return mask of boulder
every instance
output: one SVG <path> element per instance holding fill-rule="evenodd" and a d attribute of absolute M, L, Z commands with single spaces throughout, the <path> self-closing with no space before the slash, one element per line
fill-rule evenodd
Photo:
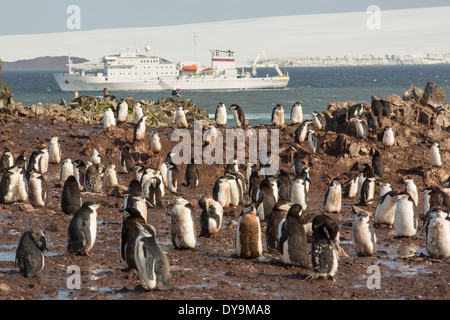
<path fill-rule="evenodd" d="M 13 96 L 13 91 L 7 83 L 3 81 L 0 81 L 0 100 L 4 100 L 6 102 L 5 104 L 9 102 L 10 98 L 11 100 Z"/>
<path fill-rule="evenodd" d="M 405 101 L 409 101 L 411 100 L 416 101 L 420 101 L 424 93 L 425 92 L 421 89 L 417 87 L 411 85 L 404 93 L 403 96 L 403 100 Z"/>
<path fill-rule="evenodd" d="M 420 101 L 424 105 L 429 106 L 433 108 L 437 108 L 443 106 L 445 103 L 445 90 L 435 83 L 431 82 L 428 82 L 425 88 L 424 93 Z"/>

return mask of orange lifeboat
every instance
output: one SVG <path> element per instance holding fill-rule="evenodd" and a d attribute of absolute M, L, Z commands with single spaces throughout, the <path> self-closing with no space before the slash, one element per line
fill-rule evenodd
<path fill-rule="evenodd" d="M 183 71 L 188 72 L 193 72 L 197 71 L 198 68 L 197 65 L 193 64 L 194 65 L 187 65 L 183 67 Z"/>

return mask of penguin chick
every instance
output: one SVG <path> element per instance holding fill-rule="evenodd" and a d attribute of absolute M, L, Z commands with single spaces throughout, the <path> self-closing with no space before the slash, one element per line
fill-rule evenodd
<path fill-rule="evenodd" d="M 261 230 L 260 221 L 258 217 L 255 209 L 253 205 L 246 205 L 243 209 L 239 217 L 237 225 L 236 234 L 236 238 L 235 251 L 238 256 L 242 258 L 249 259 L 260 257 L 262 254 L 262 245 Z"/>
<path fill-rule="evenodd" d="M 370 215 L 365 211 L 357 208 L 353 206 L 352 210 L 355 215 L 353 220 L 352 227 L 352 235 L 354 244 L 354 248 L 358 256 L 368 256 L 372 255 L 375 250 L 376 242 L 377 240 L 373 225 L 370 220 Z"/>
<path fill-rule="evenodd" d="M 152 136 L 150 144 L 150 149 L 152 153 L 160 153 L 162 148 L 160 138 L 158 132 L 154 131 L 152 134 Z"/>
<path fill-rule="evenodd" d="M 449 209 L 441 206 L 436 206 L 429 211 L 428 219 L 424 223 L 424 236 L 426 244 L 426 250 L 430 257 L 439 259 L 448 258 L 450 257 L 450 220 Z"/>
<path fill-rule="evenodd" d="M 25 277 L 33 277 L 37 275 L 41 272 L 44 267 L 45 262 L 44 251 L 47 250 L 46 239 L 43 233 L 36 229 L 25 231 L 21 238 L 18 247 L 16 251 L 15 261 L 15 265 L 18 266 L 20 273 Z"/>

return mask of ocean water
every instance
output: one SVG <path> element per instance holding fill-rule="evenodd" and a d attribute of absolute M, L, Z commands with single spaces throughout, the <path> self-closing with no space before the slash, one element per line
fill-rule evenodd
<path fill-rule="evenodd" d="M 284 105 L 286 121 L 289 121 L 290 109 L 295 102 L 301 101 L 305 120 L 310 118 L 312 111 L 322 111 L 326 109 L 328 104 L 332 102 L 354 101 L 358 103 L 369 102 L 372 95 L 383 98 L 391 94 L 396 94 L 402 96 L 404 91 L 411 85 L 424 89 L 426 84 L 431 81 L 436 83 L 444 89 L 450 96 L 450 65 L 415 65 L 413 66 L 379 66 L 282 68 L 283 73 L 289 72 L 290 81 L 286 89 L 276 90 L 203 91 L 181 91 L 182 98 L 192 99 L 200 107 L 204 107 L 213 118 L 218 103 L 222 102 L 229 106 L 234 103 L 242 107 L 251 125 L 264 124 L 270 123 L 272 109 L 278 104 Z M 70 102 L 73 93 L 61 91 L 53 77 L 53 72 L 43 71 L 4 71 L 0 79 L 7 82 L 12 87 L 15 101 L 27 106 L 40 102 L 45 103 L 60 103 L 61 97 Z M 136 100 L 158 100 L 163 97 L 171 97 L 170 91 L 154 92 L 125 91 L 109 92 L 119 98 L 131 96 Z M 259 76 L 270 75 L 276 75 L 272 68 L 258 68 Z M 80 92 L 80 95 L 100 96 L 103 92 Z M 229 115 L 230 123 L 234 123 L 230 111 Z"/>

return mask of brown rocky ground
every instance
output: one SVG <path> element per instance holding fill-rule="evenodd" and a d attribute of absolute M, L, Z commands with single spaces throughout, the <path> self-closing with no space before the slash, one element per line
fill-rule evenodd
<path fill-rule="evenodd" d="M 357 257 L 353 248 L 351 228 L 353 216 L 351 206 L 357 204 L 358 199 L 344 199 L 341 213 L 331 215 L 339 224 L 341 246 L 348 256 L 341 256 L 338 272 L 334 281 L 324 280 L 305 281 L 312 269 L 284 265 L 278 254 L 269 254 L 264 246 L 263 257 L 247 260 L 238 258 L 234 253 L 236 223 L 242 207 L 226 209 L 222 229 L 216 237 L 198 239 L 196 250 L 175 250 L 170 240 L 170 213 L 176 197 L 167 191 L 164 200 L 165 210 L 149 209 L 149 222 L 158 230 L 157 241 L 169 250 L 168 256 L 174 288 L 151 291 L 145 291 L 137 272 L 123 272 L 119 252 L 123 198 L 118 192 L 82 193 L 83 201 L 92 200 L 100 203 L 97 241 L 89 256 L 74 256 L 66 254 L 67 230 L 71 217 L 61 212 L 60 203 L 63 184 L 59 178 L 61 164 L 50 164 L 47 178 L 50 191 L 47 208 L 34 208 L 27 203 L 0 205 L 0 299 L 150 300 L 329 300 L 336 299 L 380 300 L 384 299 L 449 300 L 450 269 L 449 260 L 430 259 L 426 253 L 422 228 L 414 238 L 395 238 L 395 230 L 384 228 L 376 229 L 378 240 L 377 250 L 372 257 Z M 450 175 L 449 164 L 450 134 L 447 126 L 432 125 L 402 114 L 403 107 L 395 107 L 394 118 L 379 120 L 383 123 L 390 122 L 398 134 L 396 146 L 385 150 L 376 134 L 363 143 L 350 135 L 346 136 L 357 149 L 344 154 L 339 152 L 338 133 L 330 131 L 318 133 L 324 140 L 324 154 L 309 155 L 306 146 L 294 145 L 292 135 L 296 126 L 284 126 L 280 132 L 280 166 L 287 170 L 293 150 L 301 150 L 305 162 L 310 168 L 312 185 L 309 197 L 309 209 L 323 214 L 323 198 L 328 182 L 338 174 L 345 181 L 345 173 L 358 171 L 361 163 L 370 163 L 369 147 L 377 147 L 382 153 L 386 169 L 384 181 L 389 181 L 395 190 L 403 190 L 405 177 L 412 176 L 420 191 L 427 185 L 437 185 Z M 85 115 L 84 119 L 65 116 L 56 112 L 38 115 L 15 112 L 3 112 L 1 116 L 1 130 L 0 151 L 8 145 L 16 158 L 23 149 L 29 155 L 42 144 L 47 145 L 51 136 L 59 135 L 63 158 L 88 160 L 94 147 L 101 153 L 105 164 L 113 162 L 120 172 L 119 153 L 121 147 L 133 141 L 133 125 L 127 124 L 105 131 L 98 118 Z M 22 233 L 30 228 L 40 228 L 46 235 L 48 246 L 43 273 L 33 278 L 23 278 L 14 264 L 15 251 Z M 164 141 L 162 153 L 155 155 L 149 151 L 150 134 L 134 147 L 133 157 L 147 166 L 157 167 L 163 160 L 165 155 L 177 143 L 169 140 L 174 127 L 167 126 L 158 128 L 147 127 L 148 134 L 156 128 Z M 200 185 L 195 188 L 182 187 L 182 191 L 194 206 L 198 217 L 201 211 L 196 202 L 203 194 L 211 196 L 214 182 L 223 172 L 224 166 L 202 164 L 200 168 Z M 429 163 L 429 148 L 431 139 L 442 143 L 444 168 L 432 168 Z M 381 289 L 369 289 L 367 285 L 368 269 L 373 264 L 381 269 Z M 81 268 L 81 289 L 68 289 L 67 282 L 70 275 L 67 271 L 72 264 Z M 120 190 L 126 189 L 131 178 L 131 174 L 119 173 Z M 374 213 L 375 203 L 364 208 Z M 415 114 L 417 106 L 410 104 L 411 112 Z M 422 213 L 422 191 L 418 211 Z M 262 230 L 265 231 L 266 223 L 262 221 Z M 183 173 L 186 165 L 180 165 Z"/>

